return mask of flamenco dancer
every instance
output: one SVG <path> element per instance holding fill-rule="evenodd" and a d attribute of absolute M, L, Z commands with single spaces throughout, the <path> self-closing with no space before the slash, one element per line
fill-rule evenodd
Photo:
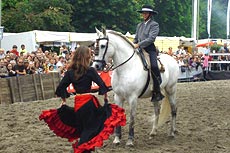
<path fill-rule="evenodd" d="M 89 153 L 95 150 L 95 147 L 99 147 L 103 146 L 103 141 L 109 138 L 112 133 L 113 134 L 115 126 L 124 126 L 126 123 L 126 118 L 125 114 L 124 109 L 114 104 L 108 104 L 107 93 L 109 90 L 94 68 L 90 67 L 91 57 L 91 49 L 84 46 L 80 46 L 76 51 L 73 56 L 68 70 L 58 86 L 55 93 L 59 97 L 61 97 L 62 101 L 60 108 L 56 109 L 52 109 L 43 111 L 39 118 L 40 120 L 44 120 L 52 131 L 58 136 L 63 138 L 67 138 L 72 144 L 73 149 L 75 153 Z M 104 95 L 104 100 L 105 102 L 103 106 L 101 106 L 98 100 L 94 95 L 90 94 L 92 81 L 96 83 L 99 87 L 99 95 Z M 74 105 L 74 108 L 66 105 L 66 100 L 70 95 L 67 91 L 67 87 L 72 83 L 76 93 Z"/>

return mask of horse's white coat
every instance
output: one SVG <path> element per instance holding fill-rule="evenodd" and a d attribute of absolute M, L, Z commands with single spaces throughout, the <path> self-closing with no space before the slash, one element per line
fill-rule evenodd
<path fill-rule="evenodd" d="M 137 100 L 144 87 L 146 83 L 148 73 L 143 69 L 143 65 L 137 53 L 136 52 L 129 61 L 113 70 L 111 84 L 112 82 L 112 88 L 114 92 L 114 102 L 118 105 L 122 107 L 125 100 L 129 103 L 130 109 L 129 139 L 126 145 L 133 145 L 134 130 L 134 120 L 136 113 Z M 132 45 L 118 33 L 114 31 L 108 31 L 103 33 L 96 29 L 99 38 L 103 38 L 107 37 L 108 40 L 103 39 L 98 42 L 99 51 L 97 56 L 95 56 L 95 60 L 102 60 L 104 54 L 105 56 L 104 60 L 108 63 L 109 58 L 112 58 L 114 66 L 115 67 L 124 62 L 133 55 L 134 49 Z M 174 136 L 176 120 L 176 91 L 177 81 L 179 73 L 179 68 L 177 62 L 171 56 L 164 54 L 160 55 L 160 59 L 165 68 L 165 72 L 161 74 L 162 79 L 161 88 L 165 95 L 164 101 L 169 102 L 171 107 L 172 113 L 171 129 L 170 135 Z M 154 105 L 154 111 L 155 113 L 153 127 L 149 135 L 155 135 L 156 133 L 159 117 L 160 110 L 160 106 L 157 101 Z M 152 84 L 150 84 L 142 97 L 148 97 L 152 96 Z M 117 131 L 115 136 L 114 143 L 120 143 L 120 138 L 121 134 Z M 108 47 L 106 52 L 106 46 L 108 41 Z M 97 62 L 94 62 L 93 66 L 97 65 Z M 161 111 L 165 111 L 163 107 Z"/>

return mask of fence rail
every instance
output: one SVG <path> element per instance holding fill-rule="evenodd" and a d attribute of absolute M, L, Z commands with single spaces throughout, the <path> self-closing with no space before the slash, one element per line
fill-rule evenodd
<path fill-rule="evenodd" d="M 46 74 L 37 74 L 22 76 L 6 78 L 0 78 L 0 104 L 10 104 L 18 102 L 27 102 L 32 101 L 43 100 L 53 98 L 55 97 L 55 90 L 61 79 L 59 73 L 50 73 Z"/>

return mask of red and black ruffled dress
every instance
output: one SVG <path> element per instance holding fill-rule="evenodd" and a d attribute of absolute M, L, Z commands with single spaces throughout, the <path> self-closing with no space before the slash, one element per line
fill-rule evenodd
<path fill-rule="evenodd" d="M 44 110 L 39 117 L 40 120 L 44 120 L 52 131 L 58 136 L 63 138 L 67 138 L 72 144 L 73 149 L 75 153 L 81 153 L 85 151 L 91 151 L 95 150 L 95 147 L 100 147 L 103 145 L 103 141 L 109 138 L 112 133 L 113 134 L 115 126 L 124 126 L 126 123 L 126 117 L 124 109 L 114 104 L 108 104 L 107 100 L 103 106 L 101 106 L 96 97 L 90 94 L 83 94 L 81 95 L 76 95 L 75 97 L 74 108 L 67 105 L 63 105 L 57 109 Z M 90 80 L 98 84 L 99 88 L 99 94 L 105 94 L 108 90 L 101 78 L 93 68 L 89 68 L 88 72 L 78 80 L 74 80 L 74 72 L 70 70 L 66 72 L 64 77 L 57 88 L 56 92 L 57 96 L 64 98 L 69 97 L 69 93 L 65 90 L 71 82 L 72 83 L 77 93 L 84 93 L 86 86 L 76 87 L 74 86 L 81 84 L 81 80 L 86 82 Z M 91 89 L 91 82 L 90 87 Z"/>

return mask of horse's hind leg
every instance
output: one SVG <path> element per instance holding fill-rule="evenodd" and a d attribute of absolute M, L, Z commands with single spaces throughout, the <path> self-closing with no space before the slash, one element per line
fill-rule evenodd
<path fill-rule="evenodd" d="M 122 135 L 121 132 L 121 126 L 117 126 L 115 129 L 115 137 L 113 143 L 116 144 L 120 144 L 120 140 Z M 119 105 L 117 106 L 123 107 L 123 103 L 121 98 L 115 94 L 114 96 L 114 100 L 115 104 Z"/>
<path fill-rule="evenodd" d="M 170 136 L 175 137 L 176 127 L 176 117 L 177 113 L 176 100 L 176 93 L 174 93 L 169 96 L 169 100 L 171 108 L 171 114 L 172 116 L 171 121 L 171 125 Z"/>
<path fill-rule="evenodd" d="M 150 131 L 150 136 L 155 136 L 157 133 L 157 129 L 159 117 L 160 109 L 159 102 L 155 102 L 153 103 L 154 105 L 154 112 L 153 125 L 151 133 Z"/>
<path fill-rule="evenodd" d="M 171 125 L 170 136 L 173 137 L 175 136 L 176 128 L 176 116 L 177 112 L 176 99 L 176 89 L 177 85 L 176 84 L 172 87 L 168 88 L 166 88 L 166 90 L 168 94 L 169 101 L 171 108 Z"/>

